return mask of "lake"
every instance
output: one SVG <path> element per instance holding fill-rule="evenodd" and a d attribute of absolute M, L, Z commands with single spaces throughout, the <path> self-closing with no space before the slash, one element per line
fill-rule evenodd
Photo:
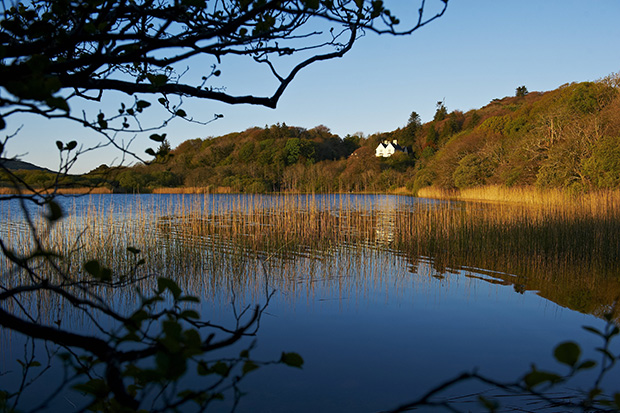
<path fill-rule="evenodd" d="M 396 408 L 460 373 L 474 370 L 499 380 L 511 381 L 528 371 L 531 364 L 564 372 L 552 358 L 553 347 L 564 340 L 578 341 L 587 356 L 601 358 L 592 351 L 602 342 L 581 326 L 603 327 L 602 315 L 620 294 L 615 255 L 597 250 L 615 241 L 611 224 L 601 223 L 611 234 L 596 233 L 592 246 L 588 236 L 574 235 L 582 243 L 578 253 L 557 248 L 552 229 L 545 227 L 545 234 L 551 238 L 549 256 L 528 250 L 535 242 L 527 238 L 504 248 L 505 231 L 496 236 L 494 227 L 482 234 L 458 235 L 472 231 L 467 216 L 488 217 L 502 209 L 501 216 L 514 220 L 520 214 L 506 206 L 474 205 L 390 195 L 96 195 L 58 199 L 68 217 L 50 237 L 57 249 L 70 252 L 76 238 L 83 240 L 83 247 L 73 255 L 75 269 L 89 257 L 101 256 L 105 265 L 125 271 L 132 256 L 124 251 L 128 245 L 141 249 L 146 262 L 140 275 L 173 277 L 185 291 L 201 297 L 200 312 L 205 319 L 226 325 L 233 322 L 232 300 L 237 309 L 266 302 L 266 288 L 276 291 L 262 317 L 257 335 L 222 353 L 222 357 L 237 352 L 256 338 L 253 358 L 276 361 L 283 351 L 299 353 L 305 361 L 301 370 L 280 365 L 265 366 L 248 375 L 239 386 L 246 394 L 236 409 L 240 412 L 377 412 Z M 15 201 L 1 201 L 0 236 L 23 249 L 30 245 L 19 206 Z M 3 329 L 1 368 L 0 384 L 8 389 L 20 367 L 14 360 L 23 354 L 24 338 Z M 88 320 L 74 319 L 67 308 L 31 303 L 44 316 L 65 318 L 84 331 L 94 331 Z M 34 398 L 24 400 L 24 407 L 32 406 L 40 392 L 49 390 L 50 373 L 29 389 Z M 49 409 L 65 412 L 75 402 L 70 396 L 58 399 Z M 464 385 L 446 393 L 446 397 L 457 397 L 481 388 Z M 129 306 L 134 298 L 117 293 L 108 298 L 118 306 Z M 461 403 L 473 412 L 482 410 L 471 396 Z M 589 372 L 571 386 L 586 386 L 593 377 Z M 229 411 L 229 401 L 214 405 L 214 411 Z M 563 231 L 574 231 L 574 227 L 557 230 L 558 239 L 568 238 Z M 10 263 L 1 261 L 3 275 L 11 272 Z M 509 233 L 510 221 L 497 225 Z M 509 247 L 524 253 L 509 254 Z M 480 248 L 470 245 L 480 238 Z M 620 378 L 616 371 L 609 383 Z M 459 224 L 458 231 L 447 227 Z M 41 212 L 31 208 L 34 217 Z M 590 256 L 581 250 L 594 250 Z"/>

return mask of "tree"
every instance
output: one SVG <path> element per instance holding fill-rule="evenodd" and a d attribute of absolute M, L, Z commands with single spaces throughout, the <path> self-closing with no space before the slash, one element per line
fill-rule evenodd
<path fill-rule="evenodd" d="M 31 229 L 33 248 L 19 251 L 7 238 L 0 238 L 0 248 L 9 267 L 0 283 L 0 326 L 33 339 L 51 343 L 68 350 L 63 357 L 67 374 L 38 408 L 45 409 L 58 392 L 71 384 L 91 397 L 84 409 L 103 411 L 134 411 L 144 408 L 145 399 L 156 393 L 159 410 L 185 410 L 192 404 L 202 411 L 227 388 L 239 396 L 237 381 L 262 364 L 250 358 L 251 345 L 233 359 L 208 361 L 204 355 L 239 342 L 244 337 L 255 334 L 264 305 L 240 313 L 232 329 L 202 321 L 196 311 L 187 307 L 198 298 L 185 295 L 171 277 L 158 276 L 154 291 L 140 294 L 140 303 L 132 310 L 116 308 L 106 300 L 103 291 L 126 288 L 137 282 L 137 270 L 144 262 L 139 249 L 129 245 L 126 252 L 135 258 L 133 267 L 122 275 L 93 258 L 77 269 L 60 265 L 61 253 L 45 248 L 47 231 L 63 219 L 64 213 L 56 199 L 56 191 L 80 155 L 109 144 L 125 155 L 141 160 L 120 137 L 124 134 L 150 133 L 150 139 L 161 144 L 158 150 L 146 150 L 151 160 L 168 156 L 165 134 L 153 133 L 176 117 L 192 122 L 208 123 L 223 116 L 217 113 L 209 120 L 195 119 L 183 109 L 183 98 L 198 98 L 233 104 L 254 104 L 273 108 L 298 73 L 312 64 L 344 56 L 365 33 L 408 35 L 443 15 L 449 0 L 437 0 L 437 12 L 427 14 L 424 0 L 407 28 L 379 1 L 347 0 L 226 0 L 222 1 L 190 0 L 161 1 L 145 0 L 33 0 L 29 2 L 2 2 L 0 29 L 0 129 L 9 129 L 9 134 L 0 144 L 0 156 L 11 140 L 19 137 L 18 116 L 31 115 L 51 121 L 62 119 L 75 122 L 103 136 L 103 143 L 87 147 L 76 140 L 56 143 L 60 156 L 60 167 L 45 190 L 20 178 L 0 160 L 0 171 L 12 182 L 16 193 L 2 200 L 18 199 Z M 275 89 L 267 96 L 229 93 L 219 81 L 223 62 L 232 57 L 243 57 L 266 68 L 275 80 Z M 46 322 L 20 303 L 35 300 L 46 294 L 93 321 L 104 315 L 113 326 L 101 328 L 95 335 L 73 330 L 60 322 Z M 16 409 L 30 373 L 39 361 L 31 357 L 23 362 L 23 379 L 14 392 L 0 391 L 0 409 Z M 201 374 L 217 377 L 213 386 L 176 392 L 176 385 L 191 365 Z M 156 102 L 168 115 L 154 124 L 143 124 L 142 115 Z M 304 361 L 296 353 L 283 353 L 277 362 L 299 368 Z M 37 227 L 27 202 L 46 211 L 42 229 Z M 106 105 L 116 91 L 123 97 L 115 110 Z"/>
<path fill-rule="evenodd" d="M 415 133 L 421 126 L 422 125 L 420 116 L 417 112 L 413 111 L 410 115 L 407 124 L 407 128 L 411 134 L 415 134 Z"/>
<path fill-rule="evenodd" d="M 526 87 L 524 85 L 516 88 L 515 96 L 518 97 L 523 97 L 529 93 Z"/>
<path fill-rule="evenodd" d="M 306 162 L 313 163 L 315 160 L 315 145 L 310 141 L 304 139 L 296 138 L 291 138 L 286 141 L 284 149 L 284 154 L 286 161 L 286 165 L 291 165 L 296 163 L 301 160 Z"/>
<path fill-rule="evenodd" d="M 445 105 L 445 103 L 442 99 L 442 101 L 438 101 L 436 105 L 436 111 L 433 120 L 438 122 L 444 120 L 448 114 L 447 109 Z"/>
<path fill-rule="evenodd" d="M 405 138 L 403 141 L 403 145 L 413 145 L 415 142 L 415 138 L 416 134 L 422 125 L 421 118 L 417 112 L 413 111 L 410 115 L 407 124 L 405 128 L 406 133 L 405 134 Z"/>

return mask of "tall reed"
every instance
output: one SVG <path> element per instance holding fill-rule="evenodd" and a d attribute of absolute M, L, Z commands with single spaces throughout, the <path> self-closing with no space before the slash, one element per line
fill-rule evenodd
<path fill-rule="evenodd" d="M 515 289 L 536 289 L 558 301 L 580 301 L 579 294 L 592 297 L 598 304 L 577 304 L 584 311 L 593 312 L 620 292 L 617 270 L 620 266 L 620 197 L 603 193 L 579 199 L 528 201 L 518 203 L 444 202 L 421 201 L 413 204 L 393 202 L 395 198 L 354 197 L 334 195 L 313 196 L 291 195 L 266 196 L 254 195 L 202 196 L 167 198 L 169 202 L 146 205 L 138 202 L 118 211 L 105 204 L 91 205 L 84 215 L 74 215 L 54 228 L 47 239 L 48 247 L 66 257 L 60 264 L 68 271 L 81 273 L 85 261 L 96 257 L 118 274 L 127 273 L 136 259 L 126 246 L 138 247 L 147 263 L 137 275 L 157 274 L 176 277 L 183 288 L 201 296 L 223 297 L 220 292 L 227 290 L 251 297 L 261 295 L 266 276 L 277 289 L 295 291 L 300 277 L 311 277 L 326 282 L 339 273 L 350 276 L 344 283 L 354 283 L 370 264 L 385 259 L 405 259 L 416 269 L 421 258 L 437 271 L 496 272 L 495 278 L 514 285 Z M 11 229 L 13 243 L 25 251 L 32 247 L 27 236 Z"/>

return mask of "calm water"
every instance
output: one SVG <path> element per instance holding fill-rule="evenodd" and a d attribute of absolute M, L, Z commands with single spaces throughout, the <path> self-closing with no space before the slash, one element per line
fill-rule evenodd
<path fill-rule="evenodd" d="M 393 408 L 416 397 L 447 379 L 473 369 L 501 380 L 514 379 L 526 371 L 533 362 L 542 367 L 557 368 L 551 357 L 553 346 L 564 340 L 577 340 L 585 350 L 600 345 L 595 336 L 582 330 L 583 325 L 602 327 L 604 322 L 592 315 L 581 313 L 543 298 L 538 292 L 513 285 L 519 274 L 496 273 L 496 268 L 480 269 L 457 266 L 436 268 L 432 257 L 415 257 L 390 247 L 390 215 L 393 211 L 414 208 L 417 202 L 436 202 L 406 197 L 371 195 L 317 196 L 300 197 L 299 208 L 316 208 L 337 211 L 343 206 L 380 210 L 386 219 L 377 223 L 374 247 L 335 246 L 329 254 L 299 254 L 282 261 L 274 272 L 257 278 L 258 287 L 247 280 L 244 290 L 235 292 L 243 304 L 264 302 L 264 297 L 258 292 L 266 278 L 272 277 L 271 283 L 277 290 L 262 320 L 253 357 L 260 359 L 277 359 L 282 351 L 294 351 L 303 356 L 305 362 L 302 370 L 278 366 L 265 367 L 248 376 L 241 388 L 248 393 L 237 410 L 243 412 L 374 412 Z M 98 195 L 89 197 L 63 198 L 63 207 L 70 214 L 80 216 L 95 207 L 99 213 L 114 214 L 114 222 L 146 213 L 169 217 L 183 204 L 198 206 L 205 211 L 237 209 L 259 204 L 265 207 L 277 203 L 276 197 L 244 197 L 236 195 L 194 196 L 162 195 Z M 204 276 L 196 282 L 204 298 L 200 308 L 206 318 L 224 323 L 230 321 L 230 284 L 224 283 L 214 289 Z M 17 335 L 2 331 L 2 370 L 20 370 L 13 360 L 23 352 L 23 340 Z M 18 231 L 19 209 L 15 204 L 0 202 L 2 237 Z M 0 376 L 1 386 L 9 386 L 11 374 Z M 33 394 L 46 389 L 45 381 L 33 386 Z M 56 409 L 63 412 L 70 400 L 59 400 Z M 182 263 L 177 263 L 177 276 L 183 277 Z M 470 391 L 466 386 L 455 393 Z"/>

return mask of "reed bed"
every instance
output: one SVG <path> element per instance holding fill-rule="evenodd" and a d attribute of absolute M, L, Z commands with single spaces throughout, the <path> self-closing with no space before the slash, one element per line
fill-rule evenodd
<path fill-rule="evenodd" d="M 175 277 L 183 289 L 195 295 L 226 301 L 230 299 L 223 291 L 234 291 L 237 296 L 252 300 L 264 294 L 265 283 L 289 294 L 311 294 L 317 282 L 336 291 L 345 292 L 357 287 L 385 281 L 380 270 L 397 261 L 406 262 L 414 274 L 426 262 L 433 270 L 433 278 L 452 271 L 474 278 L 487 271 L 494 272 L 493 281 L 512 285 L 519 292 L 535 289 L 548 298 L 581 311 L 599 314 L 620 295 L 620 282 L 617 271 L 620 266 L 620 200 L 612 193 L 564 202 L 489 203 L 485 202 L 420 202 L 413 204 L 369 201 L 370 197 L 280 195 L 276 196 L 228 196 L 225 200 L 204 196 L 169 198 L 168 203 L 136 204 L 117 211 L 106 204 L 92 205 L 82 215 L 72 215 L 49 233 L 40 232 L 48 247 L 66 257 L 56 263 L 65 271 L 83 278 L 82 264 L 95 257 L 118 274 L 129 274 L 136 259 L 126 248 L 132 246 L 140 249 L 147 263 L 134 276 L 161 275 Z M 4 234 L 19 251 L 27 251 L 33 247 L 30 235 L 11 217 L 12 226 Z M 116 300 L 131 299 L 117 294 Z"/>
<path fill-rule="evenodd" d="M 446 189 L 435 187 L 429 187 L 421 188 L 418 192 L 418 197 L 429 198 L 484 202 L 517 204 L 522 205 L 533 205 L 549 207 L 561 207 L 572 208 L 587 205 L 591 208 L 603 208 L 603 213 L 612 205 L 620 205 L 620 190 L 601 190 L 584 193 L 571 193 L 561 189 L 540 189 L 532 186 L 520 187 L 509 187 L 498 185 L 489 185 L 462 189 Z"/>

